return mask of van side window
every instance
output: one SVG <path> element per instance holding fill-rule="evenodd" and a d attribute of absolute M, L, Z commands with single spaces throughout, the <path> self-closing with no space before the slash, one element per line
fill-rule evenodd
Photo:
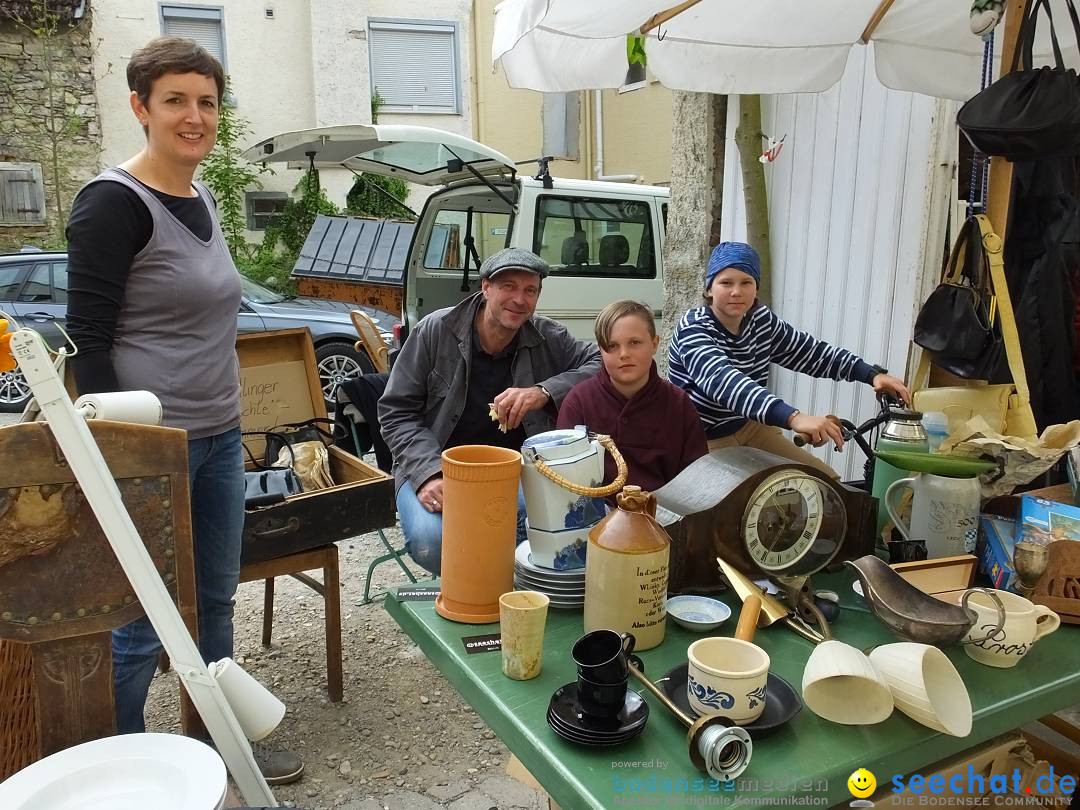
<path fill-rule="evenodd" d="M 656 277 L 655 241 L 652 227 L 650 206 L 644 201 L 541 195 L 537 201 L 533 251 L 551 264 L 551 275 L 647 279 Z"/>
<path fill-rule="evenodd" d="M 460 270 L 464 265 L 467 248 L 465 238 L 468 232 L 469 214 L 466 210 L 441 209 L 437 212 L 425 252 L 423 265 L 426 269 L 439 270 Z M 510 226 L 510 212 L 485 212 L 473 210 L 472 215 L 471 232 L 480 263 L 491 254 L 508 245 Z M 470 263 L 470 267 L 475 270 L 476 264 Z"/>

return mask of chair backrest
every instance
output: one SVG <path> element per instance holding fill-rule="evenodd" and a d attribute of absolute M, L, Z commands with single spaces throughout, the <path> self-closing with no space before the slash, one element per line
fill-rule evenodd
<path fill-rule="evenodd" d="M 366 313 L 360 310 L 351 310 L 350 317 L 360 339 L 356 347 L 357 351 L 364 351 L 371 360 L 376 372 L 385 372 L 389 371 L 388 356 L 389 348 L 382 336 L 375 321 Z"/>
<path fill-rule="evenodd" d="M 589 245 L 584 231 L 577 231 L 572 236 L 564 238 L 561 248 L 561 263 L 569 267 L 588 265 L 589 260 Z"/>
<path fill-rule="evenodd" d="M 602 237 L 599 246 L 599 264 L 604 267 L 616 267 L 625 264 L 629 256 L 629 243 L 627 238 L 620 234 L 610 234 Z"/>

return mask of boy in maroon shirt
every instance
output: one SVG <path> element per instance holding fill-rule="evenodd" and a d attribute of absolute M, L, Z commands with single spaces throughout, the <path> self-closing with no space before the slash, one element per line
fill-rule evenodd
<path fill-rule="evenodd" d="M 574 386 L 559 407 L 557 428 L 566 428 L 584 424 L 590 432 L 610 435 L 628 465 L 628 482 L 651 492 L 666 484 L 693 461 L 707 453 L 707 441 L 698 413 L 684 391 L 659 377 L 654 360 L 659 343 L 653 317 L 648 307 L 633 301 L 619 301 L 607 306 L 597 317 L 595 335 L 602 354 L 602 368 L 598 374 Z M 616 467 L 609 454 L 605 462 L 605 480 L 614 480 Z"/>

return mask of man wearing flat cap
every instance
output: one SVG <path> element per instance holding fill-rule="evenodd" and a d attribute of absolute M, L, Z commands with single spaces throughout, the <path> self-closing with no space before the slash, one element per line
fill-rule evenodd
<path fill-rule="evenodd" d="M 710 451 L 727 446 L 752 446 L 816 468 L 836 479 L 838 475 L 826 463 L 797 447 L 780 432 L 784 428 L 802 434 L 816 447 L 831 441 L 839 450 L 844 441 L 839 425 L 825 417 L 806 414 L 766 390 L 770 363 L 815 377 L 871 384 L 877 394 L 890 393 L 909 403 L 910 394 L 902 381 L 845 349 L 832 346 L 787 323 L 755 298 L 761 269 L 758 255 L 750 245 L 740 242 L 722 242 L 713 249 L 704 278 L 705 305 L 687 311 L 676 328 L 669 347 L 669 380 L 686 391 L 702 419 Z"/>
<path fill-rule="evenodd" d="M 487 444 L 519 450 L 527 436 L 554 429 L 558 405 L 575 384 L 596 374 L 601 364 L 598 347 L 573 338 L 563 325 L 533 313 L 550 266 L 536 255 L 520 248 L 505 248 L 487 258 L 480 267 L 481 290 L 455 306 L 433 312 L 420 321 L 405 342 L 395 362 L 378 409 L 382 435 L 393 455 L 397 507 L 408 551 L 418 565 L 437 575 L 441 567 L 442 500 L 441 454 L 446 448 L 470 444 Z M 519 498 L 518 541 L 524 539 L 524 508 Z"/>

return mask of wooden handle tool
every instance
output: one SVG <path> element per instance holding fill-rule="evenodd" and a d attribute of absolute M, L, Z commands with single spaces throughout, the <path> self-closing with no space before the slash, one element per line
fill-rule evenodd
<path fill-rule="evenodd" d="M 760 597 L 753 595 L 749 595 L 744 599 L 735 634 L 735 638 L 749 642 L 753 641 L 762 604 Z"/>

